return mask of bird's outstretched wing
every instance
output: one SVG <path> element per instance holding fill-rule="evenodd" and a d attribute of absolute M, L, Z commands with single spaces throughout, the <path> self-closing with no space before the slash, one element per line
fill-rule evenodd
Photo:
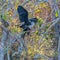
<path fill-rule="evenodd" d="M 18 6 L 17 10 L 18 12 L 20 21 L 26 23 L 24 24 L 29 25 L 30 24 L 28 20 L 28 11 L 21 6 Z"/>

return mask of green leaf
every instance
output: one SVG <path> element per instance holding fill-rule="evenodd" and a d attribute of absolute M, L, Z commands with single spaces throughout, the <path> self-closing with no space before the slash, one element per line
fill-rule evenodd
<path fill-rule="evenodd" d="M 7 20 L 6 15 L 3 16 L 4 20 Z"/>
<path fill-rule="evenodd" d="M 39 20 L 38 18 L 38 23 L 40 27 L 43 22 L 43 19 L 41 17 Z"/>
<path fill-rule="evenodd" d="M 58 15 L 58 11 L 55 12 L 55 17 L 56 17 L 60 16 Z"/>
<path fill-rule="evenodd" d="M 56 0 L 56 3 L 58 3 L 58 0 Z"/>
<path fill-rule="evenodd" d="M 1 15 L 0 14 L 0 19 L 1 17 L 2 16 L 3 19 L 6 20 L 7 20 L 7 19 L 6 15 Z"/>

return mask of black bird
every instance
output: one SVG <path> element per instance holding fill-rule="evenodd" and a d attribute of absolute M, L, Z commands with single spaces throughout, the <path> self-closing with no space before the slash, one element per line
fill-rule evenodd
<path fill-rule="evenodd" d="M 20 27 L 23 28 L 23 31 L 27 31 L 31 29 L 31 27 L 33 27 L 37 21 L 37 18 L 34 18 L 28 19 L 28 11 L 21 6 L 18 6 L 17 10 L 19 15 L 19 19 L 21 23 Z"/>

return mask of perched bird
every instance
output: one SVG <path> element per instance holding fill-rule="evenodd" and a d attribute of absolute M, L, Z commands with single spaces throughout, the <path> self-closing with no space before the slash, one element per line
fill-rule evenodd
<path fill-rule="evenodd" d="M 18 6 L 17 11 L 19 15 L 19 19 L 21 23 L 20 27 L 23 28 L 23 31 L 27 31 L 31 29 L 31 27 L 33 27 L 37 21 L 37 18 L 33 18 L 29 19 L 28 16 L 28 11 L 21 6 Z"/>

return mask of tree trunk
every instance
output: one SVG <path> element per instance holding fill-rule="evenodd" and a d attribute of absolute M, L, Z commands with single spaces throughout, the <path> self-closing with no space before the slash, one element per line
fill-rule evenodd
<path fill-rule="evenodd" d="M 59 35 L 58 47 L 58 60 L 60 60 L 60 37 Z"/>
<path fill-rule="evenodd" d="M 4 45 L 1 41 L 0 46 L 0 60 L 4 60 Z"/>

